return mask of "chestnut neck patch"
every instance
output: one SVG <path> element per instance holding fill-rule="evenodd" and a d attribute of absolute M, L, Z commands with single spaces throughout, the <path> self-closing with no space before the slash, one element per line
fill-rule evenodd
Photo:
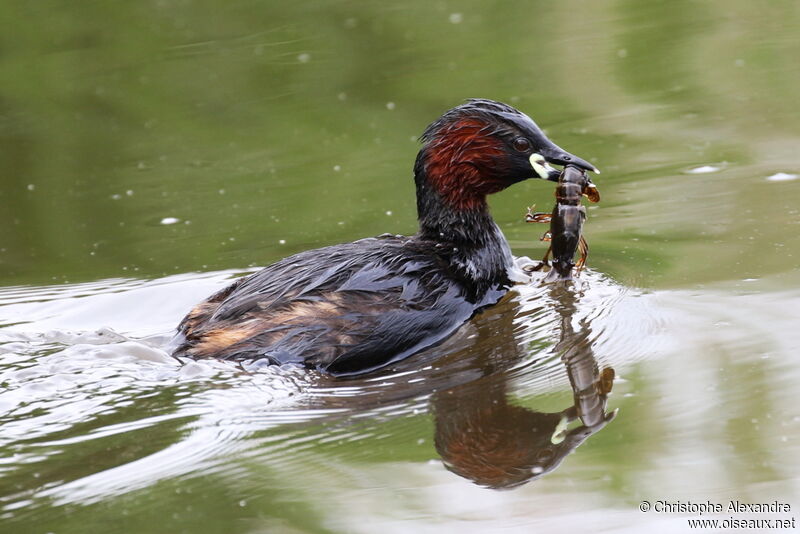
<path fill-rule="evenodd" d="M 446 125 L 437 130 L 422 151 L 422 171 L 428 183 L 453 210 L 471 210 L 485 208 L 487 195 L 504 189 L 507 185 L 503 179 L 507 166 L 507 150 L 503 142 L 492 134 L 493 127 L 481 121 L 469 118 L 464 118 Z"/>

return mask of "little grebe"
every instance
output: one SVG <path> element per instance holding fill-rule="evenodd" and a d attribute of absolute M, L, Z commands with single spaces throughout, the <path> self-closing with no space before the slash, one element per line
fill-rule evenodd
<path fill-rule="evenodd" d="M 299 364 L 339 376 L 360 374 L 391 364 L 442 341 L 482 308 L 496 303 L 512 286 L 508 276 L 513 261 L 507 241 L 489 214 L 486 196 L 529 178 L 557 179 L 560 173 L 548 164 L 570 164 L 596 172 L 594 166 L 554 145 L 528 116 L 505 104 L 485 99 L 473 99 L 447 112 L 425 130 L 414 168 L 419 226 L 418 234 L 409 237 L 386 235 L 299 253 L 240 279 L 196 306 L 181 322 L 173 343 L 175 356 L 245 360 L 265 359 L 275 364 Z"/>

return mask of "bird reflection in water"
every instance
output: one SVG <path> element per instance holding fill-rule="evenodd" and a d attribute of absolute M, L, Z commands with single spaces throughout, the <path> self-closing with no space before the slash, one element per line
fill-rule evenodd
<path fill-rule="evenodd" d="M 392 366 L 379 374 L 344 381 L 321 375 L 310 393 L 308 407 L 329 410 L 345 420 L 354 412 L 379 413 L 384 417 L 390 405 L 395 413 L 402 413 L 402 407 L 426 398 L 434 417 L 436 450 L 449 470 L 482 486 L 493 488 L 512 488 L 550 472 L 591 435 L 597 432 L 615 417 L 616 412 L 606 413 L 607 398 L 614 379 L 613 368 L 599 368 L 592 346 L 594 338 L 589 318 L 577 318 L 580 295 L 573 287 L 561 285 L 538 286 L 526 284 L 520 295 L 513 291 L 498 303 L 477 315 L 444 344 Z M 538 411 L 512 403 L 509 398 L 515 380 L 542 379 L 547 383 L 558 382 L 565 370 L 572 390 L 573 404 L 557 412 Z M 538 361 L 530 362 L 530 351 L 547 351 L 546 341 L 540 339 L 542 345 L 529 348 L 522 339 L 543 325 L 551 327 L 558 341 L 547 352 L 559 356 L 563 366 L 539 365 Z"/>
<path fill-rule="evenodd" d="M 482 486 L 499 489 L 516 487 L 552 471 L 571 453 L 589 437 L 600 430 L 615 417 L 616 411 L 606 412 L 607 397 L 614 381 L 614 370 L 609 367 L 600 370 L 592 348 L 591 329 L 588 320 L 581 319 L 576 330 L 573 323 L 578 296 L 567 286 L 549 287 L 549 295 L 560 318 L 560 338 L 553 349 L 563 362 L 573 394 L 573 404 L 558 412 L 541 412 L 510 403 L 508 393 L 509 372 L 490 372 L 482 378 L 438 392 L 431 399 L 435 422 L 435 446 L 445 465 L 449 470 Z M 509 350 L 510 344 L 480 343 L 484 363 L 492 367 L 502 360 L 508 361 L 509 354 L 496 353 L 491 349 Z M 478 332 L 497 338 L 496 321 L 492 332 Z M 512 344 L 521 352 L 519 345 Z"/>

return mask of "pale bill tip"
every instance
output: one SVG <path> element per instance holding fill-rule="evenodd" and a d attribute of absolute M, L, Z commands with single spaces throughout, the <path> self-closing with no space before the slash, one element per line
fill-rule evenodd
<path fill-rule="evenodd" d="M 549 175 L 548 168 L 549 166 L 544 158 L 541 154 L 535 153 L 530 156 L 529 161 L 533 168 L 536 173 L 540 178 L 547 179 Z"/>

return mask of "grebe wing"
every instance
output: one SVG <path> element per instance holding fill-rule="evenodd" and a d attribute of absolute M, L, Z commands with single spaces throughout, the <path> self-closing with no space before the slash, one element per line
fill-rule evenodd
<path fill-rule="evenodd" d="M 400 360 L 446 338 L 475 312 L 477 306 L 464 298 L 462 286 L 453 279 L 445 263 L 429 253 L 421 253 L 408 238 L 372 239 L 305 252 L 282 260 L 217 293 L 190 313 L 179 327 L 186 340 L 177 352 L 196 357 L 213 357 L 239 360 L 267 358 L 275 363 L 299 363 L 337 375 L 359 374 Z"/>

